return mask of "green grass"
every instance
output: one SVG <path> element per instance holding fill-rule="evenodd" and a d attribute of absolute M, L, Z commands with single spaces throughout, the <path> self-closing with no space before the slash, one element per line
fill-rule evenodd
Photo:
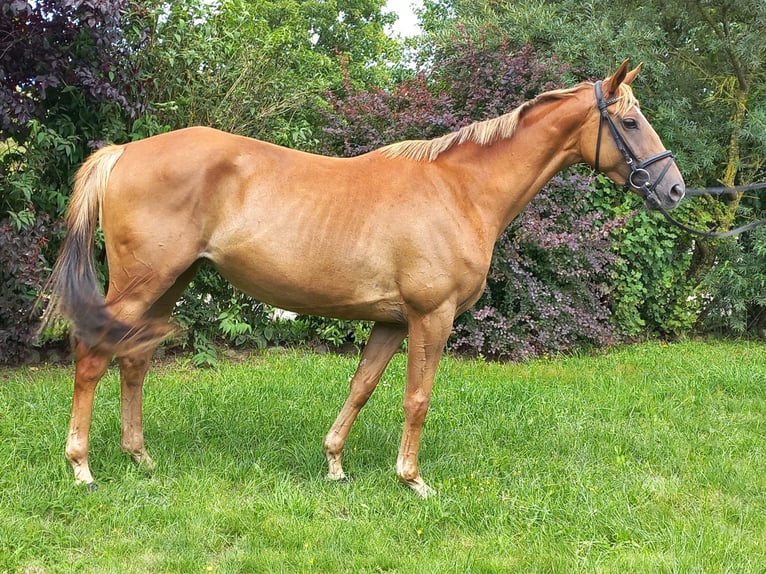
<path fill-rule="evenodd" d="M 150 374 L 145 389 L 145 435 L 158 468 L 148 477 L 121 454 L 119 444 L 119 387 L 116 369 L 111 369 L 98 388 L 91 440 L 91 467 L 101 487 L 93 494 L 75 486 L 63 454 L 71 396 L 71 366 L 0 370 L 0 573 L 97 572 L 418 572 L 487 572 L 744 573 L 766 571 L 766 354 L 761 344 L 688 342 L 670 345 L 642 344 L 591 356 L 503 365 L 447 358 L 440 369 L 421 449 L 421 471 L 440 496 L 423 501 L 396 482 L 393 469 L 400 436 L 404 356 L 397 355 L 351 434 L 344 459 L 350 484 L 326 483 L 321 441 L 343 402 L 356 357 L 268 351 L 214 370 L 197 370 L 183 363 L 158 365 Z"/>

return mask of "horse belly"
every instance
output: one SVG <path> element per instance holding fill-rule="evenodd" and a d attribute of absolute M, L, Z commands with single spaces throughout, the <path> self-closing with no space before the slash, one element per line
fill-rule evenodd
<path fill-rule="evenodd" d="M 329 259 L 317 257 L 310 251 L 302 253 L 293 251 L 280 254 L 265 252 L 261 249 L 236 250 L 236 252 L 212 259 L 221 274 L 236 287 L 251 296 L 265 303 L 302 314 L 318 315 L 349 319 L 360 319 L 393 322 L 404 321 L 403 302 L 392 273 L 387 274 L 378 268 L 377 272 L 366 263 L 346 258 Z"/>

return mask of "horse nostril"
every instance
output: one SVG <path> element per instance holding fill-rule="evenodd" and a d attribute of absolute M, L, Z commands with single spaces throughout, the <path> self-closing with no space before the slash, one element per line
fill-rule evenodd
<path fill-rule="evenodd" d="M 685 193 L 685 186 L 681 184 L 674 184 L 670 190 L 669 195 L 673 201 L 678 202 L 684 197 Z"/>

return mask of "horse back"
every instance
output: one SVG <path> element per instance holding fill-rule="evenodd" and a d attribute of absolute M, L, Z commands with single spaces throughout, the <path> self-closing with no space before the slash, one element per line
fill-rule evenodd
<path fill-rule="evenodd" d="M 235 285 L 263 301 L 302 312 L 379 319 L 399 316 L 408 290 L 432 294 L 460 289 L 473 293 L 483 280 L 490 254 L 475 251 L 461 221 L 464 217 L 434 164 L 403 159 L 390 159 L 377 152 L 350 159 L 324 157 L 202 127 L 180 130 L 128 144 L 112 174 L 103 207 L 103 222 L 110 259 L 150 261 L 157 257 L 179 257 L 178 270 L 200 258 L 208 259 Z M 471 287 L 455 286 L 455 277 L 466 278 L 468 267 L 475 278 Z"/>

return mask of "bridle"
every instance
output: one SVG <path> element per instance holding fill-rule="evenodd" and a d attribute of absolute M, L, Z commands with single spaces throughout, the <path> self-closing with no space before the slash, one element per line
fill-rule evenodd
<path fill-rule="evenodd" d="M 622 155 L 631 172 L 627 180 L 626 185 L 637 191 L 652 208 L 662 208 L 661 202 L 657 195 L 656 189 L 674 162 L 674 155 L 670 150 L 666 150 L 640 161 L 627 142 L 617 128 L 608 111 L 608 107 L 617 102 L 620 98 L 616 96 L 607 100 L 603 97 L 602 81 L 596 81 L 595 86 L 595 93 L 600 115 L 600 119 L 598 135 L 596 146 L 595 169 L 599 171 L 600 152 L 603 126 L 606 124 L 618 149 Z M 651 181 L 651 176 L 646 168 L 665 159 L 669 159 L 655 181 Z"/>
<path fill-rule="evenodd" d="M 669 150 L 665 150 L 642 161 L 639 160 L 617 128 L 608 111 L 608 107 L 620 100 L 618 95 L 605 101 L 602 89 L 602 81 L 596 81 L 595 86 L 595 93 L 600 116 L 599 128 L 596 146 L 595 169 L 599 172 L 599 166 L 602 131 L 604 124 L 606 124 L 619 151 L 622 155 L 631 172 L 626 182 L 625 186 L 636 190 L 646 202 L 648 206 L 661 212 L 667 220 L 688 233 L 701 237 L 718 239 L 734 236 L 762 225 L 766 225 L 766 219 L 755 221 L 725 232 L 704 231 L 689 227 L 674 218 L 663 206 L 656 192 L 657 187 L 675 161 L 673 153 Z M 714 188 L 709 190 L 704 189 L 692 190 L 686 190 L 689 195 L 713 194 L 731 192 L 739 192 L 740 188 Z M 651 165 L 665 159 L 669 160 L 664 167 L 655 181 L 651 181 L 651 175 L 646 168 Z M 764 184 L 755 184 L 751 186 L 742 186 L 742 190 L 747 189 L 762 189 Z"/>

